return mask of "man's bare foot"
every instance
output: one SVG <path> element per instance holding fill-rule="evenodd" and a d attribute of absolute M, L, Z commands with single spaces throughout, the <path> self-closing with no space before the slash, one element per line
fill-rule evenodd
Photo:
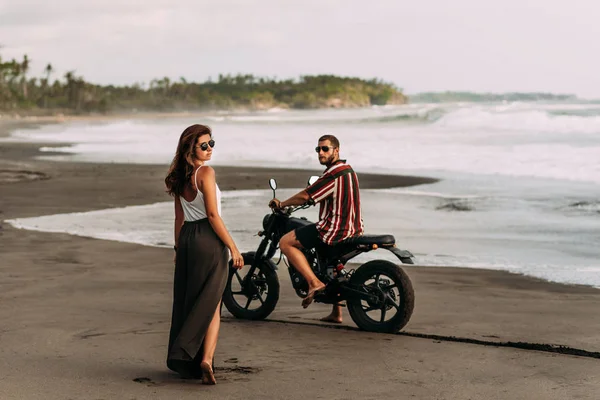
<path fill-rule="evenodd" d="M 209 362 L 203 361 L 200 365 L 200 367 L 202 371 L 202 384 L 210 385 L 214 385 L 216 384 L 216 380 L 211 366 Z"/>
<path fill-rule="evenodd" d="M 332 313 L 332 314 L 329 315 L 320 319 L 320 321 L 324 322 L 335 323 L 339 324 L 342 323 L 342 316 L 340 315 L 336 315 Z"/>
<path fill-rule="evenodd" d="M 314 296 L 319 292 L 324 290 L 326 286 L 326 285 L 321 282 L 320 285 L 317 286 L 309 290 L 307 296 L 303 299 L 302 304 L 303 308 L 307 308 L 313 301 L 314 300 Z"/>

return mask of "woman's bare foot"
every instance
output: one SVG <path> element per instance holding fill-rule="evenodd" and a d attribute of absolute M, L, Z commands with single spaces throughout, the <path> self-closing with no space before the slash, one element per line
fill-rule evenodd
<path fill-rule="evenodd" d="M 319 292 L 324 290 L 326 286 L 326 285 L 321 282 L 319 282 L 320 284 L 310 289 L 306 297 L 303 299 L 302 304 L 303 308 L 307 308 L 313 301 L 314 300 L 314 296 Z"/>
<path fill-rule="evenodd" d="M 202 371 L 202 384 L 210 385 L 214 385 L 216 384 L 216 380 L 211 366 L 209 362 L 205 361 L 203 361 L 200 365 L 200 367 Z"/>

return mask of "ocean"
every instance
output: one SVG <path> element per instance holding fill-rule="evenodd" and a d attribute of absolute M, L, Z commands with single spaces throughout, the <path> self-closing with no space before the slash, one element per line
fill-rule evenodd
<path fill-rule="evenodd" d="M 600 286 L 600 103 L 506 102 L 501 103 L 466 103 L 414 104 L 356 109 L 296 111 L 276 109 L 263 112 L 243 113 L 218 112 L 179 118 L 145 118 L 103 122 L 78 122 L 17 131 L 3 141 L 27 141 L 43 143 L 44 158 L 65 162 L 73 161 L 166 164 L 172 159 L 181 130 L 194 122 L 211 125 L 217 143 L 212 164 L 221 165 L 305 168 L 320 168 L 314 150 L 318 137 L 328 132 L 341 140 L 341 155 L 359 172 L 418 175 L 439 178 L 437 183 L 411 187 L 361 191 L 366 232 L 395 234 L 399 247 L 415 253 L 417 264 L 500 269 L 557 282 Z M 150 205 L 30 218 L 8 221 L 15 226 L 158 246 L 172 246 L 172 206 L 169 202 Z M 225 192 L 223 202 L 223 217 L 242 251 L 253 250 L 259 241 L 256 235 L 272 195 L 265 181 L 265 190 Z M 384 249 L 361 257 L 394 259 Z M 277 192 L 280 199 L 295 192 L 288 190 Z M 314 220 L 315 209 L 303 213 Z"/>

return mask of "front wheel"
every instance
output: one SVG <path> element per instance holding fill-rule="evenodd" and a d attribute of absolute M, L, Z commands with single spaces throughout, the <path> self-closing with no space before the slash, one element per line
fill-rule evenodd
<path fill-rule="evenodd" d="M 280 288 L 277 273 L 268 264 L 260 265 L 254 270 L 252 276 L 247 276 L 255 258 L 255 253 L 242 253 L 244 261 L 244 266 L 240 269 L 233 268 L 230 261 L 229 275 L 226 287 L 223 296 L 223 302 L 229 312 L 236 317 L 241 319 L 256 320 L 260 320 L 266 318 L 274 309 L 278 301 Z"/>
<path fill-rule="evenodd" d="M 399 331 L 408 323 L 414 308 L 414 294 L 411 282 L 405 272 L 398 266 L 391 262 L 383 260 L 374 260 L 361 265 L 352 276 L 349 283 L 355 288 L 370 294 L 372 299 L 366 300 L 356 298 L 347 300 L 348 311 L 352 319 L 360 329 L 374 332 L 395 333 Z"/>

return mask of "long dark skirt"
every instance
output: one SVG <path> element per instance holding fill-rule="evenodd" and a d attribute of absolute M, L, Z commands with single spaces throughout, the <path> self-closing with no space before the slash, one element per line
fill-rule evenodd
<path fill-rule="evenodd" d="M 225 288 L 228 276 L 228 251 L 226 247 L 216 234 L 207 219 L 184 223 L 179 236 L 174 277 L 173 306 L 167 361 L 168 368 L 179 373 L 185 377 L 201 377 L 201 372 L 199 367 L 202 360 L 202 347 L 206 332 L 214 315 Z"/>

